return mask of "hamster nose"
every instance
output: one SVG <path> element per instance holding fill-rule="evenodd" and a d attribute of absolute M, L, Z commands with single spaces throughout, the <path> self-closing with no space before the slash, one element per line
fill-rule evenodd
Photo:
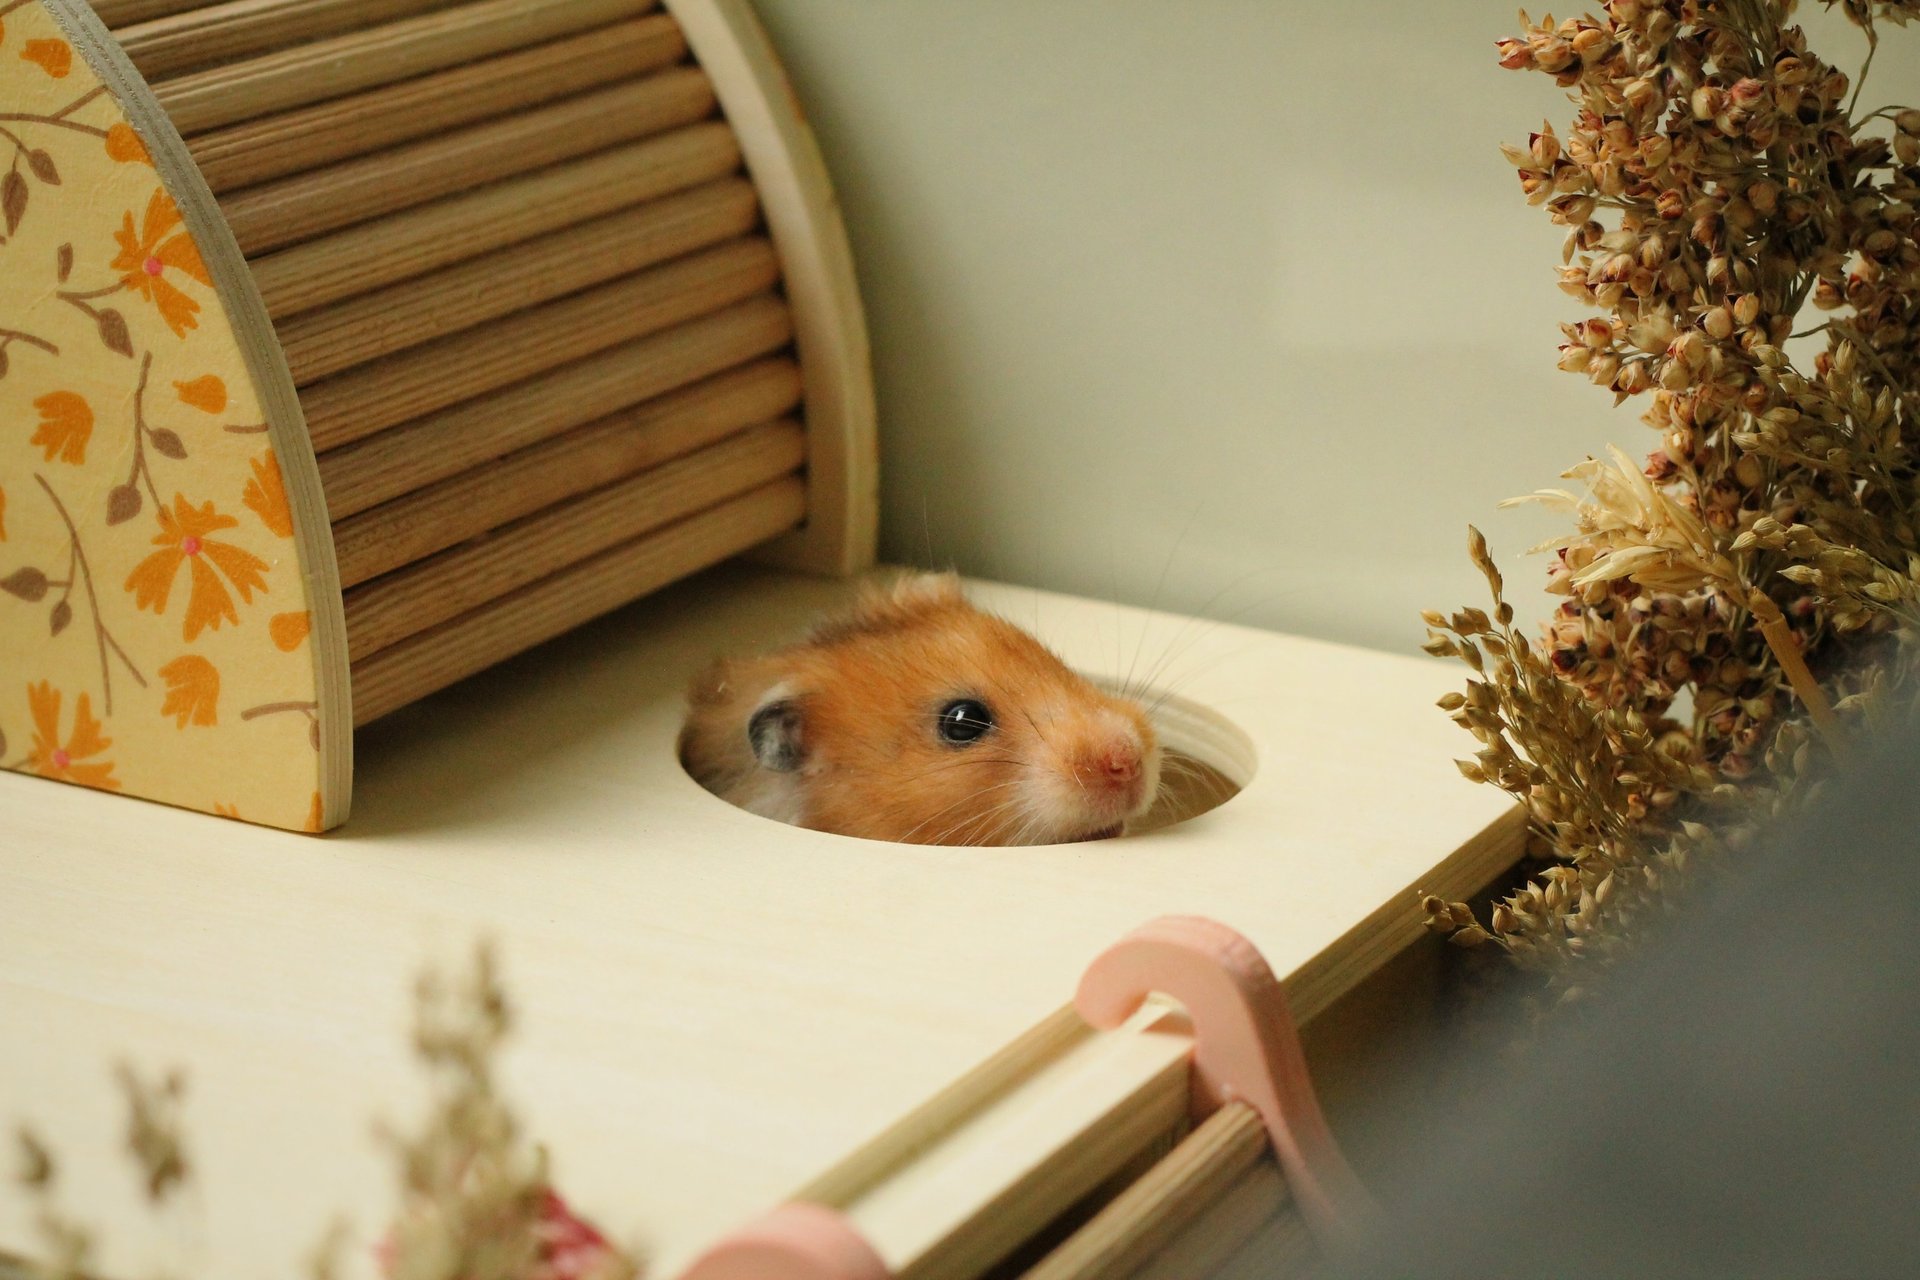
<path fill-rule="evenodd" d="M 1116 740 L 1097 759 L 1097 766 L 1109 782 L 1115 786 L 1131 786 L 1138 778 L 1142 768 L 1141 752 L 1134 743 Z"/>

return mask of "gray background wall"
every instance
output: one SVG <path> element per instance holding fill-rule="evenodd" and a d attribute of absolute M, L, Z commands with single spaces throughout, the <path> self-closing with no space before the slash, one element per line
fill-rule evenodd
<path fill-rule="evenodd" d="M 1419 609 L 1484 601 L 1463 551 L 1469 520 L 1488 532 L 1524 611 L 1547 607 L 1521 551 L 1560 526 L 1544 512 L 1496 512 L 1499 499 L 1556 482 L 1558 472 L 1614 438 L 1638 455 L 1656 440 L 1636 414 L 1554 365 L 1558 322 L 1579 312 L 1554 286 L 1561 232 L 1525 204 L 1498 147 L 1551 119 L 1561 133 L 1572 109 L 1547 77 L 1498 69 L 1492 42 L 1515 27 L 1511 4 L 1485 0 L 1337 4 L 1254 0 L 757 0 L 819 135 L 844 205 L 873 336 L 883 436 L 883 554 L 894 561 L 954 563 L 969 573 L 1405 651 L 1420 642 Z M 1868 98 L 1920 100 L 1920 31 L 1890 31 Z M 1865 46 L 1843 22 L 1808 4 L 1816 45 L 1851 72 Z"/>

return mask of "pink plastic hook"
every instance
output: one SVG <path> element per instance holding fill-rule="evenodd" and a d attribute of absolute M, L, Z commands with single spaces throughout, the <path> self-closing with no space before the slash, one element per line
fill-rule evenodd
<path fill-rule="evenodd" d="M 1094 960 L 1082 978 L 1074 1001 L 1079 1014 L 1094 1027 L 1114 1028 L 1130 1017 L 1150 994 L 1160 991 L 1183 1004 L 1195 1029 L 1194 1073 L 1196 1091 L 1207 1112 L 1233 1100 L 1251 1104 L 1261 1115 L 1292 1195 L 1323 1242 L 1352 1235 L 1376 1210 L 1330 1134 L 1313 1090 L 1295 1024 L 1281 986 L 1256 948 L 1244 936 L 1210 919 L 1167 915 L 1138 928 Z"/>
<path fill-rule="evenodd" d="M 696 1259 L 680 1280 L 892 1280 L 887 1266 L 840 1212 L 814 1204 L 786 1203 L 757 1221 L 735 1232 Z"/>

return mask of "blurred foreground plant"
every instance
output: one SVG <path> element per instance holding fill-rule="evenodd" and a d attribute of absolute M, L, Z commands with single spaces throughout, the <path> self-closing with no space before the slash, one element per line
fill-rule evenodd
<path fill-rule="evenodd" d="M 400 1203 L 389 1233 L 377 1250 L 382 1269 L 391 1280 L 636 1280 L 641 1267 L 568 1209 L 548 1182 L 545 1152 L 529 1143 L 495 1082 L 495 1062 L 513 1021 L 490 947 L 477 948 L 470 972 L 453 981 L 429 970 L 416 985 L 413 1044 L 429 1078 L 432 1104 L 417 1133 L 409 1138 L 382 1124 L 377 1132 L 398 1166 Z M 124 1064 L 115 1073 L 129 1106 L 126 1146 L 148 1203 L 158 1208 L 188 1183 L 191 1172 L 179 1117 L 186 1081 L 178 1071 L 151 1085 Z M 97 1234 L 62 1208 L 56 1196 L 58 1163 L 46 1143 L 30 1128 L 19 1129 L 16 1184 L 31 1202 L 40 1255 L 24 1264 L 34 1280 L 88 1280 Z M 314 1250 L 308 1272 L 314 1280 L 335 1280 L 351 1236 L 345 1222 L 335 1222 Z"/>
<path fill-rule="evenodd" d="M 1911 681 L 1910 638 L 1920 615 L 1920 472 L 1911 439 L 1920 401 L 1920 109 L 1860 106 L 1860 86 L 1810 51 L 1787 0 L 1612 0 L 1599 16 L 1533 23 L 1498 44 L 1501 66 L 1550 74 L 1577 107 L 1564 141 L 1549 125 L 1506 152 L 1528 201 L 1567 229 L 1559 285 L 1596 312 L 1563 328 L 1559 365 L 1626 399 L 1640 399 L 1660 443 L 1639 466 L 1617 450 L 1565 472 L 1586 491 L 1545 490 L 1526 499 L 1569 513 L 1575 528 L 1550 544 L 1549 589 L 1565 596 L 1537 645 L 1518 634 L 1483 538 L 1472 530 L 1469 552 L 1491 585 L 1496 612 L 1427 613 L 1429 653 L 1463 659 L 1477 676 L 1440 704 L 1482 744 L 1461 771 L 1519 797 L 1554 864 L 1480 920 L 1465 904 L 1425 899 L 1429 925 L 1466 946 L 1494 943 L 1543 971 L 1561 997 L 1579 992 L 1586 966 L 1614 955 L 1678 887 L 1748 838 L 1755 824 L 1798 806 L 1836 762 L 1868 706 Z M 1884 27 L 1920 18 L 1920 0 L 1842 0 L 1843 13 L 1867 34 L 1870 67 Z"/>

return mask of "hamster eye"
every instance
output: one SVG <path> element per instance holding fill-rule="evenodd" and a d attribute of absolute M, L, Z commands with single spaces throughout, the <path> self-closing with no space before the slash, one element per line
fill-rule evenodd
<path fill-rule="evenodd" d="M 994 727 L 993 713 L 983 702 L 971 699 L 962 699 L 948 703 L 938 714 L 938 733 L 943 742 L 961 747 L 975 742 Z"/>

